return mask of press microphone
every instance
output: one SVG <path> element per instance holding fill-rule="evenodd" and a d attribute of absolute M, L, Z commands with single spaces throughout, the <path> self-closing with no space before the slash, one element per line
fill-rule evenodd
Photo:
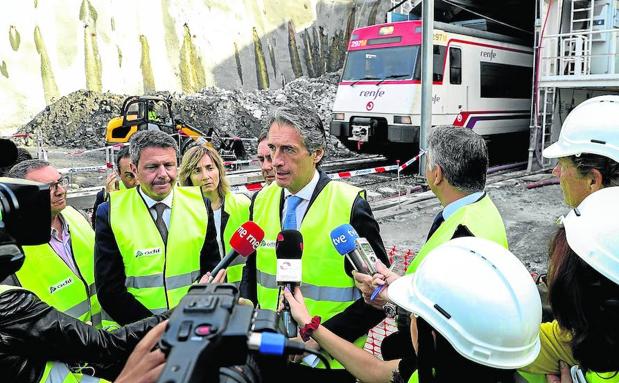
<path fill-rule="evenodd" d="M 276 283 L 293 292 L 295 287 L 300 284 L 302 280 L 302 266 L 303 238 L 301 233 L 296 230 L 284 230 L 278 234 L 275 246 L 277 260 Z M 281 313 L 283 328 L 286 336 L 290 338 L 297 336 L 297 324 L 291 315 L 289 303 L 284 299 L 283 305 L 284 307 Z"/>
<path fill-rule="evenodd" d="M 264 237 L 264 232 L 254 221 L 247 221 L 238 228 L 232 236 L 230 240 L 230 245 L 232 249 L 226 255 L 215 267 L 210 273 L 214 278 L 220 270 L 226 268 L 239 256 L 246 257 L 253 253 L 258 248 Z"/>
<path fill-rule="evenodd" d="M 378 259 L 369 242 L 364 238 L 360 238 L 355 229 L 349 224 L 343 224 L 333 229 L 330 235 L 333 245 L 340 255 L 344 255 L 349 261 L 355 270 L 365 274 L 372 275 L 377 272 L 375 265 Z"/>

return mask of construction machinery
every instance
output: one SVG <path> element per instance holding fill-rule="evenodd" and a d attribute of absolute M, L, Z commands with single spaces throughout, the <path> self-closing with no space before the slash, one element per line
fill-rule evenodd
<path fill-rule="evenodd" d="M 174 117 L 171 98 L 166 98 L 154 96 L 131 96 L 124 100 L 121 110 L 121 115 L 113 118 L 109 122 L 106 129 L 106 145 L 114 145 L 128 143 L 132 136 L 139 131 L 146 130 L 160 130 L 177 138 L 181 155 L 189 148 L 196 145 L 207 145 L 213 147 L 213 139 L 219 141 L 219 152 L 225 162 L 234 162 L 240 159 L 245 159 L 247 155 L 241 141 L 227 135 L 219 134 L 214 128 L 210 128 L 207 133 L 186 123 L 179 119 Z"/>

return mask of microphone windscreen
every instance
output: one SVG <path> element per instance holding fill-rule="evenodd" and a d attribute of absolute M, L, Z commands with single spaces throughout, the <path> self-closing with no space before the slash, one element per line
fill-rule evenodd
<path fill-rule="evenodd" d="M 283 230 L 278 234 L 275 246 L 276 252 L 276 257 L 279 259 L 301 259 L 303 251 L 303 236 L 299 231 L 295 230 Z"/>
<path fill-rule="evenodd" d="M 230 245 L 240 256 L 246 257 L 253 253 L 258 248 L 264 237 L 264 232 L 254 221 L 247 221 L 239 227 L 235 233 L 232 236 L 230 240 Z"/>
<path fill-rule="evenodd" d="M 333 244 L 336 249 L 340 255 L 344 255 L 349 253 L 356 249 L 355 241 L 359 236 L 355 229 L 349 224 L 343 224 L 333 229 L 330 235 Z"/>

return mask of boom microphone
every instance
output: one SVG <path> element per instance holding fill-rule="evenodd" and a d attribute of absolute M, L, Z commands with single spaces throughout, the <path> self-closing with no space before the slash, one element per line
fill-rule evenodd
<path fill-rule="evenodd" d="M 365 238 L 360 238 L 355 229 L 349 224 L 343 224 L 333 229 L 330 235 L 334 246 L 340 255 L 345 255 L 355 270 L 365 274 L 372 275 L 377 272 L 375 265 L 378 259 L 375 253 L 369 243 Z"/>
<path fill-rule="evenodd" d="M 232 249 L 229 252 L 215 267 L 211 272 L 211 274 L 214 278 L 221 269 L 227 268 L 238 256 L 246 257 L 253 253 L 258 247 L 264 237 L 264 232 L 254 221 L 247 221 L 238 228 L 230 239 L 230 245 Z"/>
<path fill-rule="evenodd" d="M 293 292 L 295 287 L 302 282 L 302 266 L 303 238 L 301 233 L 296 230 L 284 230 L 278 234 L 275 247 L 277 262 L 276 282 L 281 285 Z M 289 304 L 285 299 L 284 302 L 284 307 L 281 313 L 284 334 L 291 338 L 297 336 L 297 324 L 292 317 Z"/>

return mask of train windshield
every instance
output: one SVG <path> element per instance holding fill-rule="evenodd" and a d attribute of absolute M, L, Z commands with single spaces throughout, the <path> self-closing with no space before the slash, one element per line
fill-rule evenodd
<path fill-rule="evenodd" d="M 377 80 L 402 79 L 412 79 L 415 69 L 420 46 L 400 46 L 395 47 L 349 51 L 342 77 L 342 81 Z"/>

